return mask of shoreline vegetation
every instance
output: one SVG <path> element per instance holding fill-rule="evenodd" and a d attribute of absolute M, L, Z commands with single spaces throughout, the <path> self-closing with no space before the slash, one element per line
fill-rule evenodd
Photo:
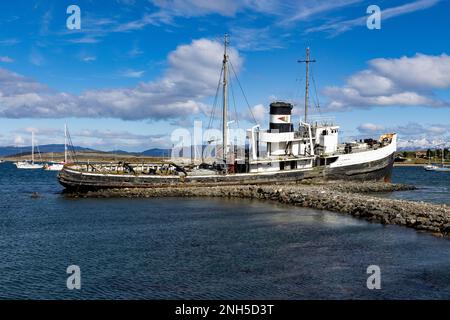
<path fill-rule="evenodd" d="M 427 163 L 408 163 L 394 162 L 394 167 L 423 167 L 429 164 Z"/>
<path fill-rule="evenodd" d="M 68 198 L 142 198 L 165 197 L 210 197 L 255 199 L 276 201 L 285 204 L 346 214 L 372 222 L 404 226 L 421 231 L 429 232 L 437 236 L 450 236 L 450 206 L 443 204 L 436 204 L 406 200 L 400 200 L 380 197 L 376 194 L 418 189 L 414 186 L 379 182 L 351 182 L 347 181 L 331 182 L 306 181 L 296 184 L 270 185 L 239 185 L 208 187 L 182 187 L 135 189 L 108 189 L 96 191 L 65 193 Z"/>

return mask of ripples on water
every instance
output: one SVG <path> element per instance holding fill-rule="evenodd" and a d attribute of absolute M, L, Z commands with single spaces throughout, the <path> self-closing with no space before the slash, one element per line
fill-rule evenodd
<path fill-rule="evenodd" d="M 153 298 L 237 299 L 370 298 L 450 298 L 450 241 L 400 227 L 375 224 L 327 212 L 285 206 L 269 202 L 214 199 L 68 199 L 60 195 L 61 188 L 55 180 L 56 174 L 52 172 L 17 170 L 9 164 L 0 164 L 0 253 L 0 298 L 39 299 L 130 299 Z M 66 267 L 72 264 L 80 265 L 82 275 L 82 291 L 69 291 L 66 287 Z M 366 289 L 366 267 L 372 264 L 380 265 L 382 273 L 382 290 L 372 291 Z M 396 169 L 396 173 L 406 180 L 409 171 Z M 29 194 L 38 191 L 41 198 L 32 199 Z"/>
<path fill-rule="evenodd" d="M 393 182 L 410 184 L 418 186 L 418 190 L 391 193 L 386 195 L 388 197 L 409 200 L 416 200 L 435 203 L 443 203 L 450 204 L 450 172 L 437 172 L 424 170 L 423 167 L 404 167 L 395 167 L 393 173 Z"/>

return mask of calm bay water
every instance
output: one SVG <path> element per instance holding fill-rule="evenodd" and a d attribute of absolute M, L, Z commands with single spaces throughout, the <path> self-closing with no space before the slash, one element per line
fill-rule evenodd
<path fill-rule="evenodd" d="M 60 194 L 62 189 L 56 181 L 56 173 L 37 170 L 17 170 L 10 164 L 0 164 L 0 298 L 39 299 L 145 299 L 192 298 L 196 299 L 227 298 L 323 299 L 444 298 L 450 298 L 450 241 L 397 226 L 383 226 L 328 212 L 289 207 L 270 202 L 216 199 L 69 199 Z M 427 177 L 422 168 L 395 168 L 393 181 L 420 184 L 421 190 L 387 195 L 398 197 L 448 203 L 449 173 Z M 73 264 L 81 266 L 82 290 L 69 291 L 66 287 L 66 267 Z M 374 264 L 380 266 L 382 274 L 382 289 L 373 291 L 366 289 L 366 267 Z M 32 198 L 32 192 L 38 192 L 42 197 Z"/>
<path fill-rule="evenodd" d="M 411 184 L 417 186 L 419 190 L 392 193 L 388 194 L 389 197 L 408 200 L 417 200 L 435 203 L 441 203 L 450 204 L 450 174 L 447 172 L 439 172 L 427 171 L 420 167 L 395 167 L 393 173 L 393 182 Z"/>

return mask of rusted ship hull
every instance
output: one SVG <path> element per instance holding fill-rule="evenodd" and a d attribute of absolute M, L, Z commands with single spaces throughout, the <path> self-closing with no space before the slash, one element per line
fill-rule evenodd
<path fill-rule="evenodd" d="M 390 179 L 394 160 L 394 155 L 393 153 L 388 156 L 378 160 L 357 164 L 335 168 L 328 166 L 318 166 L 313 168 L 297 170 L 289 170 L 280 172 L 264 173 L 250 173 L 219 175 L 197 176 L 161 176 L 140 174 L 136 175 L 130 174 L 108 174 L 85 172 L 74 170 L 67 166 L 59 173 L 58 178 L 59 182 L 67 189 L 76 191 L 105 189 L 112 188 L 146 188 L 180 186 L 190 187 L 201 186 L 207 186 L 247 184 L 277 184 L 297 182 L 307 179 L 342 180 L 377 181 L 386 181 Z"/>

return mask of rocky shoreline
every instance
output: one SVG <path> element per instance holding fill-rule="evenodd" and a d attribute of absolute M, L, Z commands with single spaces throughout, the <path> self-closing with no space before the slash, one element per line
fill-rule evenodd
<path fill-rule="evenodd" d="M 367 220 L 384 224 L 395 224 L 433 233 L 440 236 L 450 236 L 450 206 L 421 202 L 383 198 L 374 196 L 373 194 L 416 189 L 414 186 L 384 183 L 326 182 L 309 182 L 307 183 L 280 185 L 244 185 L 209 187 L 204 187 L 135 189 L 111 189 L 81 193 L 71 193 L 66 195 L 70 197 L 81 197 L 110 198 L 115 197 L 138 198 L 163 197 L 231 197 L 270 200 L 301 207 L 305 207 L 342 213 Z"/>

